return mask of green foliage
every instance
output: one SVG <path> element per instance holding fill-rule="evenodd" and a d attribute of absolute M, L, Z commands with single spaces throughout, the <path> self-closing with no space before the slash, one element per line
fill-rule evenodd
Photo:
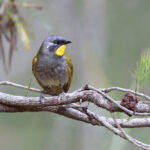
<path fill-rule="evenodd" d="M 32 77 L 31 76 L 29 83 L 28 88 L 25 95 L 27 98 L 29 90 L 31 86 L 32 81 Z"/>
<path fill-rule="evenodd" d="M 147 52 L 144 53 L 141 57 L 140 62 L 137 62 L 135 74 L 136 76 L 136 85 L 137 91 L 141 92 L 142 91 L 144 87 L 146 87 L 150 80 L 150 59 L 149 50 L 148 48 Z"/>

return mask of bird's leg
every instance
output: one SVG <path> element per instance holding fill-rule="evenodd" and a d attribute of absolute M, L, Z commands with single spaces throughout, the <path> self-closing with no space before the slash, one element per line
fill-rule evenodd
<path fill-rule="evenodd" d="M 81 98 L 79 102 L 80 104 L 81 105 L 83 101 L 82 100 Z"/>
<path fill-rule="evenodd" d="M 40 99 L 40 103 L 43 104 L 44 104 L 44 100 L 45 100 L 44 94 L 49 94 L 49 89 L 47 88 L 43 88 L 45 89 L 41 92 Z"/>
<path fill-rule="evenodd" d="M 44 96 L 45 92 L 43 91 L 42 90 L 40 97 L 40 103 L 43 104 L 44 102 L 45 97 Z"/>
<path fill-rule="evenodd" d="M 62 91 L 63 92 L 58 95 L 59 96 L 59 100 L 61 100 L 65 98 L 65 93 L 66 92 Z"/>

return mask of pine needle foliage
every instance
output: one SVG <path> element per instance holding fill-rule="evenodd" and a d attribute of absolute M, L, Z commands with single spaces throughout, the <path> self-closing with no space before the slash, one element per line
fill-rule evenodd
<path fill-rule="evenodd" d="M 141 55 L 141 58 L 139 62 L 137 62 L 136 67 L 135 73 L 136 77 L 136 87 L 137 91 L 142 92 L 144 88 L 145 87 L 147 86 L 150 80 L 150 60 L 149 49 L 147 49 L 146 53 L 145 51 L 143 55 Z"/>

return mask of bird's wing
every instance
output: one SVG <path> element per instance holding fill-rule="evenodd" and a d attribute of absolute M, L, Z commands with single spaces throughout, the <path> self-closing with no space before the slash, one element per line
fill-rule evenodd
<path fill-rule="evenodd" d="M 37 60 L 37 56 L 34 56 L 32 63 L 32 71 L 35 77 L 36 77 L 36 66 Z"/>
<path fill-rule="evenodd" d="M 65 53 L 65 55 L 67 59 L 68 67 L 69 65 L 68 70 L 69 79 L 68 82 L 64 85 L 63 89 L 65 93 L 66 92 L 68 91 L 72 80 L 73 72 L 73 67 L 72 62 L 68 54 Z"/>
<path fill-rule="evenodd" d="M 42 83 L 41 83 L 37 77 L 36 73 L 36 69 L 37 57 L 40 52 L 39 50 L 36 55 L 37 56 L 34 56 L 32 63 L 32 71 L 36 79 L 41 86 L 41 87 L 45 88 Z"/>
<path fill-rule="evenodd" d="M 40 48 L 37 53 L 34 57 L 32 61 L 32 71 L 34 75 L 36 78 L 37 80 L 36 73 L 36 69 L 37 57 L 40 53 Z"/>

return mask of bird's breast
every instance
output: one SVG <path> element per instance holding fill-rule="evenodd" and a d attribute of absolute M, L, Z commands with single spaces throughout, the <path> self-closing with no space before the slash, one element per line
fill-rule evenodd
<path fill-rule="evenodd" d="M 48 56 L 39 56 L 37 59 L 36 69 L 36 73 L 37 77 L 41 83 L 45 86 L 59 85 L 63 85 L 68 82 L 69 77 L 68 76 L 68 65 L 66 57 L 56 58 L 55 58 Z"/>

